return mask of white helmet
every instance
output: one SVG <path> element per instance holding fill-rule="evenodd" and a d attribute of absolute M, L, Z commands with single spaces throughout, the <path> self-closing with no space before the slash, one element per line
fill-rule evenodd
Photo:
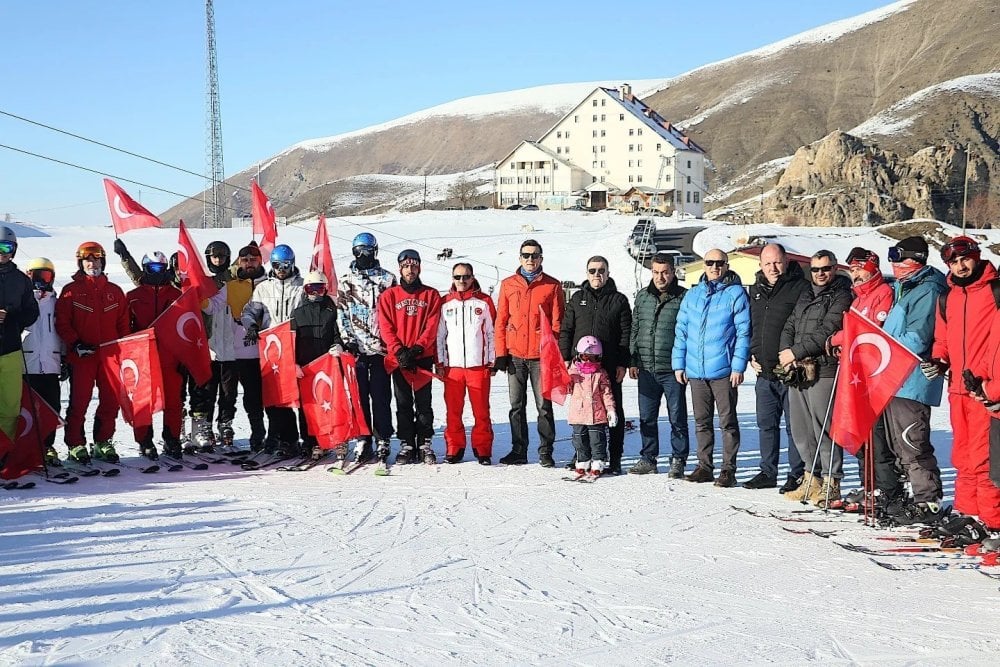
<path fill-rule="evenodd" d="M 304 284 L 321 284 L 326 285 L 328 281 L 324 273 L 317 271 L 310 271 L 306 276 L 304 280 Z"/>

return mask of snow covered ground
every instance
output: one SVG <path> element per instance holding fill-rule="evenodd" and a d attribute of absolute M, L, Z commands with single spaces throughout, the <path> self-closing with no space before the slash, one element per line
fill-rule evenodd
<path fill-rule="evenodd" d="M 127 469 L 119 479 L 89 478 L 65 487 L 43 483 L 33 490 L 0 493 L 0 664 L 148 665 L 253 664 L 560 664 L 994 664 L 1000 647 L 995 611 L 1000 603 L 998 583 L 973 570 L 892 572 L 833 544 L 833 540 L 882 547 L 873 532 L 842 516 L 812 523 L 785 523 L 733 511 L 732 505 L 778 510 L 798 508 L 771 490 L 720 489 L 654 476 L 622 476 L 587 485 L 562 482 L 565 471 L 530 466 L 485 468 L 469 461 L 459 465 L 400 467 L 382 479 L 363 469 L 349 477 L 334 477 L 321 468 L 306 473 L 246 472 L 230 465 L 146 476 Z M 603 214 L 486 211 L 427 213 L 329 221 L 338 266 L 346 268 L 349 240 L 365 225 L 380 238 L 384 263 L 393 268 L 395 253 L 411 244 L 423 253 L 425 283 L 445 288 L 451 265 L 435 262 L 433 249 L 453 247 L 453 261 L 471 260 L 486 289 L 513 270 L 519 242 L 530 235 L 544 244 L 546 269 L 560 279 L 580 280 L 589 254 L 606 254 L 621 292 L 635 292 L 632 264 L 622 245 L 636 218 Z M 47 254 L 66 279 L 77 243 L 95 238 L 111 249 L 110 229 L 49 228 L 50 239 L 24 239 L 17 260 Z M 755 474 L 758 459 L 751 376 L 740 390 L 741 449 L 739 482 Z M 494 460 L 510 451 L 505 381 L 493 385 Z M 124 238 L 136 255 L 175 244 L 176 229 L 132 232 Z M 946 465 L 951 437 L 946 408 L 933 412 L 933 438 Z M 315 227 L 281 228 L 279 237 L 305 256 Z M 238 249 L 249 230 L 192 231 L 199 246 L 220 237 Z M 557 461 L 573 456 L 564 409 L 557 407 Z M 119 423 L 118 439 L 127 461 L 138 461 L 128 426 Z M 625 412 L 637 420 L 635 382 L 625 381 Z M 809 527 L 838 532 L 831 540 L 788 532 Z M 639 435 L 626 435 L 626 465 L 639 453 Z M 901 564 L 953 562 L 928 556 L 889 558 Z M 437 388 L 434 413 L 440 428 L 445 411 Z M 946 492 L 952 494 L 954 470 L 945 466 Z M 850 463 L 848 488 L 855 486 L 856 466 Z M 796 251 L 811 249 L 796 235 Z M 665 443 L 669 428 L 664 414 L 661 431 Z"/>

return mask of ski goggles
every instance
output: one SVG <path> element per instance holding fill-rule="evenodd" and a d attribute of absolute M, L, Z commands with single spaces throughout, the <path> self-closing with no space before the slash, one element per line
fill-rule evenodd
<path fill-rule="evenodd" d="M 376 248 L 372 246 L 363 246 L 356 246 L 352 248 L 352 252 L 355 258 L 358 258 L 364 256 L 375 256 Z"/>
<path fill-rule="evenodd" d="M 0 241 L 0 254 L 13 255 L 17 247 L 17 243 L 10 241 Z"/>
<path fill-rule="evenodd" d="M 287 272 L 292 270 L 294 266 L 294 262 L 290 260 L 280 260 L 278 261 L 273 261 L 271 264 L 272 270 L 277 271 L 283 271 Z"/>
<path fill-rule="evenodd" d="M 959 258 L 980 254 L 979 245 L 974 241 L 970 239 L 957 239 L 941 247 L 941 258 L 947 265 Z"/>
<path fill-rule="evenodd" d="M 77 252 L 77 259 L 101 259 L 105 257 L 103 248 L 100 245 L 94 244 L 92 245 L 86 245 L 79 248 Z"/>
<path fill-rule="evenodd" d="M 327 286 L 322 283 L 314 283 L 310 284 L 305 284 L 303 287 L 305 294 L 309 296 L 317 296 L 325 294 L 327 290 Z"/>
<path fill-rule="evenodd" d="M 241 249 L 238 256 L 240 259 L 249 258 L 261 258 L 261 254 L 259 249 L 253 246 L 248 246 Z"/>
<path fill-rule="evenodd" d="M 414 250 L 408 249 L 399 253 L 397 259 L 399 266 L 420 265 L 421 261 L 419 254 Z"/>
<path fill-rule="evenodd" d="M 51 285 L 54 280 L 54 272 L 49 269 L 32 269 L 27 272 L 28 276 L 36 285 L 35 289 L 39 289 L 37 285 L 41 283 Z"/>
<path fill-rule="evenodd" d="M 920 262 L 926 262 L 927 258 L 926 253 L 915 251 L 910 251 L 894 246 L 888 249 L 887 255 L 890 262 L 897 263 L 904 261 L 906 259 L 913 259 Z"/>
<path fill-rule="evenodd" d="M 162 274 L 166 272 L 168 267 L 166 263 L 158 262 L 149 262 L 143 267 L 146 272 L 157 275 Z"/>
<path fill-rule="evenodd" d="M 581 361 L 588 362 L 597 362 L 601 361 L 601 355 L 594 354 L 588 353 L 581 353 L 577 355 Z"/>

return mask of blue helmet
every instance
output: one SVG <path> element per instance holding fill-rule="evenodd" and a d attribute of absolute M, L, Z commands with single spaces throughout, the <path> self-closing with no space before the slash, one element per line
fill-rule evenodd
<path fill-rule="evenodd" d="M 272 264 L 276 262 L 289 262 L 294 264 L 295 260 L 295 253 L 288 245 L 282 244 L 276 246 L 272 251 L 270 257 L 270 261 Z"/>
<path fill-rule="evenodd" d="M 354 239 L 352 244 L 352 248 L 364 246 L 377 250 L 378 246 L 377 240 L 373 234 L 366 232 L 358 234 Z"/>

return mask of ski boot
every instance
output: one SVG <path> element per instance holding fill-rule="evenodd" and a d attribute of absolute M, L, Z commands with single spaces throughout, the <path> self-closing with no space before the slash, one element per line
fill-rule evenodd
<path fill-rule="evenodd" d="M 422 440 L 419 449 L 424 463 L 428 465 L 435 465 L 437 462 L 436 456 L 431 446 L 431 439 Z"/>
<path fill-rule="evenodd" d="M 384 464 L 387 462 L 391 452 L 389 440 L 379 440 L 376 442 L 375 457 L 378 462 Z"/>
<path fill-rule="evenodd" d="M 91 456 L 85 445 L 69 446 L 68 458 L 71 460 L 84 465 L 89 465 L 91 462 Z"/>
<path fill-rule="evenodd" d="M 354 463 L 366 463 L 370 461 L 374 458 L 374 455 L 370 438 L 362 437 L 357 439 L 354 451 Z"/>
<path fill-rule="evenodd" d="M 184 451 L 180 439 L 169 438 L 165 440 L 163 447 L 163 454 L 168 457 L 179 460 L 183 458 Z"/>
<path fill-rule="evenodd" d="M 419 452 L 414 445 L 412 441 L 408 441 L 400 440 L 400 447 L 395 460 L 395 465 L 403 465 L 412 463 L 415 455 L 419 457 Z"/>
<path fill-rule="evenodd" d="M 51 445 L 46 448 L 44 456 L 44 465 L 51 467 L 61 467 L 62 463 L 56 450 Z"/>
<path fill-rule="evenodd" d="M 249 439 L 249 446 L 252 453 L 257 454 L 265 450 L 266 445 L 266 441 L 264 437 L 259 435 L 252 435 Z"/>
<path fill-rule="evenodd" d="M 92 457 L 98 460 L 113 464 L 119 462 L 120 458 L 115 449 L 113 444 L 109 439 L 92 444 Z"/>
<path fill-rule="evenodd" d="M 318 461 L 325 457 L 328 451 L 316 445 L 312 447 L 309 454 L 311 461 Z"/>
<path fill-rule="evenodd" d="M 139 451 L 140 455 L 152 461 L 156 461 L 159 457 L 159 456 L 151 435 L 139 443 Z"/>
<path fill-rule="evenodd" d="M 206 416 L 202 414 L 195 414 L 193 417 L 193 439 L 186 448 L 186 453 L 193 454 L 199 452 L 210 453 L 214 452 L 216 441 L 212 427 Z"/>
<path fill-rule="evenodd" d="M 339 473 L 339 471 L 343 471 L 346 464 L 348 452 L 348 447 L 347 443 L 340 443 L 334 449 L 335 461 L 328 470 Z"/>
<path fill-rule="evenodd" d="M 218 424 L 219 434 L 221 442 L 221 446 L 224 448 L 229 449 L 233 448 L 234 444 L 235 433 L 231 421 L 219 421 Z"/>

